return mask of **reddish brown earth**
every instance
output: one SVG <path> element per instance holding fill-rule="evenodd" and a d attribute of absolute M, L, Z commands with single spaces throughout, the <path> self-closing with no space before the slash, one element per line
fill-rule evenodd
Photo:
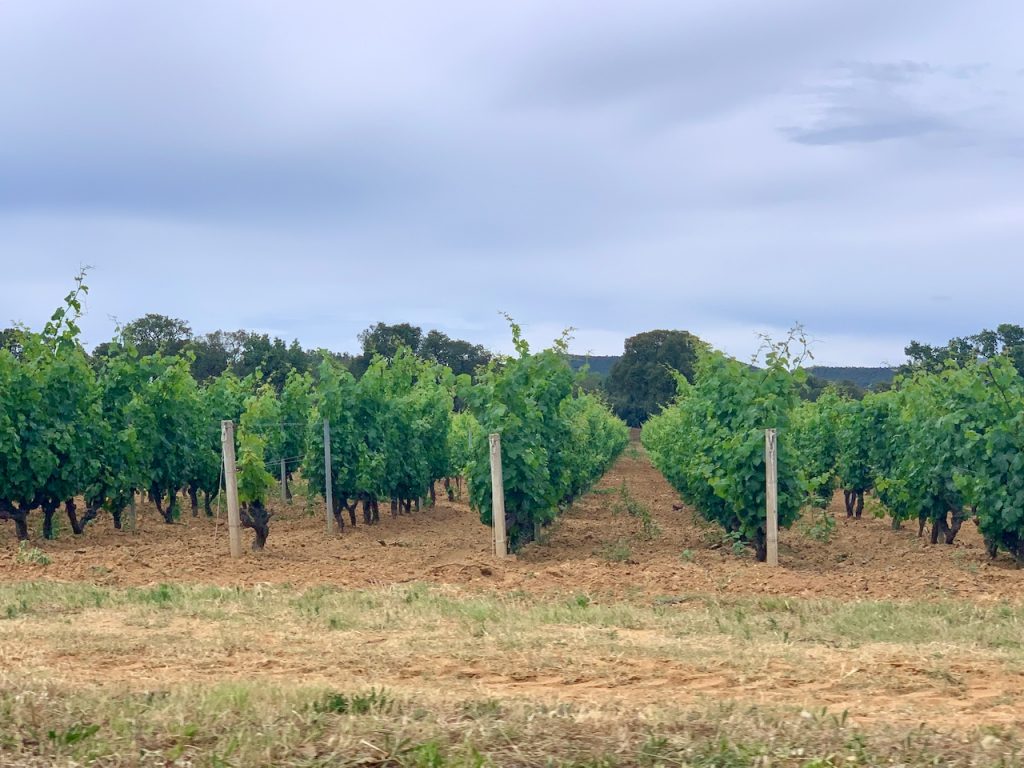
<path fill-rule="evenodd" d="M 13 525 L 0 523 L 0 570 L 6 579 L 81 581 L 112 585 L 142 585 L 168 582 L 249 585 L 265 583 L 359 587 L 418 581 L 486 590 L 523 591 L 533 594 L 584 593 L 599 597 L 668 596 L 695 593 L 815 597 L 920 599 L 967 598 L 978 601 L 1021 600 L 1024 575 L 1005 555 L 990 562 L 975 526 L 965 525 L 956 544 L 932 546 L 916 536 L 916 523 L 894 532 L 886 519 L 847 520 L 838 499 L 829 511 L 838 525 L 827 545 L 809 538 L 803 522 L 780 534 L 780 569 L 755 563 L 749 553 L 736 556 L 713 527 L 700 523 L 690 509 L 675 510 L 680 499 L 642 453 L 622 457 L 591 494 L 577 503 L 546 534 L 544 543 L 530 545 L 517 556 L 500 562 L 490 555 L 490 531 L 464 503 L 440 501 L 436 508 L 393 519 L 385 513 L 380 525 L 350 527 L 335 536 L 325 536 L 322 506 L 318 499 L 309 513 L 302 498 L 290 506 L 278 504 L 266 551 L 229 559 L 225 521 L 184 516 L 179 524 L 165 525 L 154 509 L 141 507 L 137 533 L 113 531 L 108 519 L 96 520 L 81 538 L 64 531 L 58 541 L 32 541 L 52 559 L 48 566 L 17 562 Z M 648 541 L 641 535 L 640 521 L 622 511 L 619 490 L 624 484 L 630 495 L 648 509 L 659 533 Z M 246 546 L 253 535 L 245 530 Z"/>

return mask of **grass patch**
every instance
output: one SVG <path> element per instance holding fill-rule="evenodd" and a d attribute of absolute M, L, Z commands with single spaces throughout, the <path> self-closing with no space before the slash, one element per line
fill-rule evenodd
<path fill-rule="evenodd" d="M 759 642 L 822 643 L 854 647 L 868 643 L 923 644 L 946 643 L 1019 654 L 1024 663 L 1024 605 L 1006 603 L 984 604 L 953 600 L 931 602 L 806 600 L 789 597 L 723 597 L 700 594 L 665 595 L 648 603 L 599 601 L 591 594 L 539 600 L 523 592 L 485 595 L 467 594 L 421 583 L 378 590 L 351 590 L 320 587 L 304 590 L 281 586 L 250 589 L 206 586 L 162 585 L 146 588 L 122 588 L 52 582 L 0 583 L 0 618 L 48 620 L 101 609 L 145 615 L 253 622 L 263 627 L 281 623 L 304 625 L 313 630 L 423 630 L 452 625 L 468 628 L 485 625 L 511 632 L 526 633 L 553 625 L 604 628 L 613 626 L 657 630 L 667 637 L 720 635 L 744 639 L 753 632 Z"/>
<path fill-rule="evenodd" d="M 15 557 L 16 562 L 24 564 L 36 564 L 45 566 L 50 564 L 51 561 L 48 555 L 42 550 L 36 547 L 29 545 L 28 542 L 23 541 L 19 543 L 18 551 Z"/>
<path fill-rule="evenodd" d="M 623 539 L 618 539 L 612 542 L 607 542 L 601 546 L 597 553 L 599 557 L 609 562 L 616 563 L 624 563 L 631 562 L 632 558 L 632 550 L 628 542 Z"/>
<path fill-rule="evenodd" d="M 724 703 L 689 708 L 633 710 L 490 699 L 453 704 L 394 699 L 380 691 L 345 694 L 320 689 L 247 683 L 143 693 L 86 691 L 0 682 L 0 709 L 6 726 L 0 734 L 0 763 L 11 766 L 90 764 L 228 766 L 377 766 L 455 768 L 469 766 L 692 766 L 696 768 L 760 765 L 795 766 L 945 765 L 1020 766 L 1020 742 L 1011 734 L 959 728 L 948 734 L 925 727 L 906 729 L 885 727 L 859 728 L 850 724 L 845 713 L 808 712 Z"/>
<path fill-rule="evenodd" d="M 649 508 L 630 493 L 624 479 L 618 491 L 618 497 L 611 509 L 614 514 L 620 514 L 625 513 L 639 521 L 640 525 L 639 535 L 642 539 L 650 541 L 660 536 L 661 530 L 651 515 Z"/>
<path fill-rule="evenodd" d="M 1024 667 L 1024 605 L 928 602 L 802 600 L 788 597 L 728 597 L 685 593 L 636 602 L 606 602 L 586 591 L 542 600 L 520 592 L 475 594 L 417 583 L 373 590 L 214 587 L 166 585 L 129 589 L 49 582 L 0 584 L 0 648 L 13 648 L 17 664 L 0 669 L 0 765 L 84 764 L 477 766 L 556 765 L 672 766 L 945 764 L 1020 765 L 1015 731 L 908 728 L 879 715 L 871 727 L 857 727 L 843 714 L 797 708 L 805 690 L 756 707 L 729 699 L 738 694 L 730 679 L 765 680 L 765 658 L 775 659 L 792 688 L 849 673 L 849 688 L 867 690 L 881 703 L 899 695 L 900 685 L 926 685 L 956 701 L 973 682 L 958 660 L 984 665 L 994 681 Z M 686 685 L 648 688 L 646 683 L 678 671 L 686 680 L 708 668 L 728 679 L 714 695 L 690 697 Z M 146 658 L 166 673 L 137 682 L 131 673 L 111 680 L 120 664 Z M 45 682 L 65 676 L 61 669 L 76 670 L 80 686 Z M 592 695 L 578 699 L 564 695 L 578 682 Z M 508 696 L 507 684 L 525 682 L 522 696 Z M 1008 689 L 1004 706 L 1020 702 Z M 634 698 L 616 698 L 632 686 Z M 241 671 L 241 682 L 224 682 Z"/>

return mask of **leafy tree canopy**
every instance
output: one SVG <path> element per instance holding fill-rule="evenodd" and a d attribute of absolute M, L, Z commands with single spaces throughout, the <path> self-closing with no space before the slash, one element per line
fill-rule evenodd
<path fill-rule="evenodd" d="M 142 357 L 158 353 L 166 355 L 177 355 L 192 338 L 192 331 L 188 323 L 182 320 L 155 313 L 150 313 L 127 324 L 122 330 L 122 336 L 125 342 L 135 347 Z"/>
<path fill-rule="evenodd" d="M 422 328 L 405 323 L 390 325 L 379 322 L 361 332 L 358 336 L 364 356 L 371 358 L 376 354 L 387 359 L 393 359 L 399 348 L 404 347 L 413 350 L 418 349 L 423 336 Z"/>
<path fill-rule="evenodd" d="M 606 386 L 613 411 L 630 426 L 638 426 L 673 400 L 677 391 L 677 382 L 672 370 L 676 371 L 692 382 L 699 353 L 707 347 L 706 343 L 687 331 L 671 330 L 654 330 L 635 335 L 626 340 L 624 354 L 611 370 Z"/>
<path fill-rule="evenodd" d="M 1018 373 L 1024 375 L 1024 328 L 1015 324 L 1001 324 L 994 330 L 983 330 L 975 335 L 953 338 L 944 346 L 934 346 L 913 340 L 905 349 L 908 361 L 898 369 L 898 373 L 905 376 L 920 371 L 935 373 L 941 371 L 951 362 L 960 367 L 977 360 L 989 360 L 997 356 L 1004 356 L 1011 360 Z"/>
<path fill-rule="evenodd" d="M 423 359 L 439 363 L 450 368 L 455 375 L 467 374 L 473 375 L 478 368 L 487 364 L 492 357 L 491 353 L 481 345 L 475 345 L 463 340 L 453 339 L 443 332 L 432 330 L 424 336 L 416 353 Z"/>

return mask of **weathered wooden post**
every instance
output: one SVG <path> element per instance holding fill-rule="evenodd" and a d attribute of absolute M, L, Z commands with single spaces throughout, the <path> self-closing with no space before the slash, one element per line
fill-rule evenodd
<path fill-rule="evenodd" d="M 778 490 L 777 467 L 777 429 L 765 429 L 766 487 L 766 539 L 767 553 L 766 562 L 772 566 L 778 566 Z"/>
<path fill-rule="evenodd" d="M 333 505 L 332 472 L 331 465 L 331 441 L 329 420 L 325 418 L 323 426 L 324 438 L 325 478 L 326 527 L 327 534 L 330 535 L 335 532 L 335 523 Z"/>
<path fill-rule="evenodd" d="M 494 547 L 495 555 L 499 558 L 507 558 L 507 541 L 503 481 L 500 434 L 494 433 L 489 435 L 490 445 L 490 460 L 492 491 L 492 512 Z"/>
<path fill-rule="evenodd" d="M 282 457 L 280 463 L 280 497 L 282 502 L 287 502 L 287 480 L 286 461 L 284 457 Z"/>
<path fill-rule="evenodd" d="M 242 554 L 241 542 L 239 506 L 237 484 L 234 433 L 233 421 L 225 419 L 222 423 L 222 446 L 224 462 L 227 497 L 229 545 L 232 558 L 240 558 Z"/>
<path fill-rule="evenodd" d="M 137 518 L 136 493 L 134 489 L 133 489 L 130 496 L 128 515 L 128 530 L 134 533 L 137 531 Z"/>

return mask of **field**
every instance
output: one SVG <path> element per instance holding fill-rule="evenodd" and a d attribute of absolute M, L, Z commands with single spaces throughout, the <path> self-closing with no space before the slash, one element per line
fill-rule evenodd
<path fill-rule="evenodd" d="M 6 525 L 0 552 L 0 765 L 300 765 L 1015 765 L 1024 764 L 1024 575 L 1005 557 L 990 563 L 974 526 L 966 526 L 955 546 L 929 546 L 911 530 L 892 531 L 886 519 L 847 520 L 836 503 L 829 512 L 837 524 L 828 544 L 816 539 L 813 518 L 781 534 L 779 570 L 758 564 L 693 516 L 636 446 L 625 454 L 595 489 L 515 559 L 497 561 L 489 555 L 489 530 L 459 501 L 325 538 L 321 506 L 278 505 L 266 551 L 230 561 L 223 520 L 184 517 L 172 527 L 144 507 L 136 533 L 116 532 L 100 519 L 78 540 L 64 530 L 57 542 L 32 542 L 46 558 L 20 551 Z"/>

